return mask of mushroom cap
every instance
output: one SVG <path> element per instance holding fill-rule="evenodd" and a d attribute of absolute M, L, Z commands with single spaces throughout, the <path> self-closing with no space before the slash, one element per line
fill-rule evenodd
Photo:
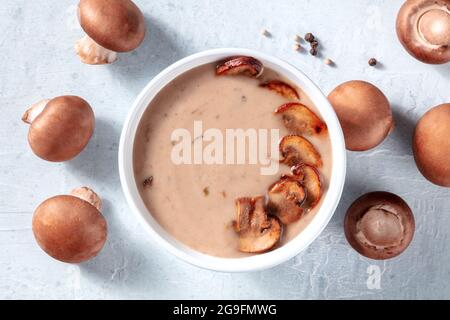
<path fill-rule="evenodd" d="M 354 151 L 364 151 L 375 147 L 381 143 L 390 132 L 393 125 L 393 120 L 391 108 L 388 100 L 381 90 L 370 83 L 364 81 L 354 80 L 343 83 L 338 86 L 329 94 L 328 99 L 333 107 L 339 119 L 343 131 L 347 149 Z"/>
<path fill-rule="evenodd" d="M 31 124 L 28 135 L 28 141 L 34 153 L 41 158 L 50 161 L 58 162 L 72 159 L 82 151 L 88 143 L 93 133 L 95 125 L 95 121 L 94 114 L 89 104 L 81 98 L 76 96 L 61 96 L 53 99 L 48 102 L 43 110 L 34 120 Z"/>
<path fill-rule="evenodd" d="M 430 181 L 435 184 L 446 187 L 450 187 L 450 167 L 449 163 L 450 155 L 450 103 L 446 103 L 435 107 L 426 112 L 418 122 L 415 129 L 413 137 L 413 152 L 416 164 L 420 172 Z"/>
<path fill-rule="evenodd" d="M 396 29 L 398 37 L 404 48 L 413 56 L 417 59 L 423 62 L 433 64 L 442 64 L 450 61 L 450 0 L 408 0 L 402 6 L 397 16 Z"/>
<path fill-rule="evenodd" d="M 387 192 L 382 192 L 378 191 L 365 194 L 353 202 L 347 211 L 344 223 L 345 235 L 350 245 L 358 252 L 362 255 L 372 259 L 387 259 L 392 258 L 402 253 L 409 245 L 412 240 L 415 229 L 415 224 L 414 217 L 411 210 L 405 201 L 397 195 Z"/>
<path fill-rule="evenodd" d="M 35 211 L 32 224 L 34 235 L 39 245 L 47 254 L 56 259 L 64 262 L 73 263 L 77 263 L 85 261 L 97 255 L 105 243 L 107 235 L 107 225 L 105 220 L 100 211 L 88 202 L 75 196 L 67 195 L 60 195 L 45 200 Z"/>
<path fill-rule="evenodd" d="M 79 21 L 81 26 L 88 36 L 104 48 L 117 52 L 126 52 L 134 50 L 143 42 L 145 35 L 145 22 L 143 14 L 137 6 L 130 0 L 80 0 L 78 10 Z"/>

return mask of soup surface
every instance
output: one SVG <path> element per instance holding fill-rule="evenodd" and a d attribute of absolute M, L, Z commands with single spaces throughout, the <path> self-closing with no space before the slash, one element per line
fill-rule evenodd
<path fill-rule="evenodd" d="M 244 76 L 216 76 L 215 71 L 215 64 L 208 64 L 194 69 L 178 77 L 161 90 L 148 107 L 143 116 L 137 131 L 134 147 L 134 169 L 136 181 L 142 198 L 149 211 L 164 229 L 177 240 L 194 249 L 210 255 L 222 257 L 240 257 L 249 255 L 238 250 L 238 237 L 231 222 L 236 219 L 235 199 L 241 197 L 252 197 L 266 194 L 269 187 L 284 173 L 289 172 L 290 167 L 280 164 L 277 172 L 269 175 L 261 175 L 261 168 L 268 165 L 256 164 L 178 164 L 173 161 L 173 149 L 180 142 L 173 139 L 173 132 L 178 129 L 185 129 L 191 134 L 192 158 L 194 158 L 194 145 L 205 148 L 211 141 L 204 141 L 203 132 L 209 128 L 219 129 L 225 137 L 225 129 L 279 129 L 280 137 L 289 134 L 283 123 L 281 116 L 273 114 L 275 109 L 289 100 L 268 89 L 259 86 L 260 81 L 277 79 L 284 80 L 278 74 L 266 68 L 261 78 L 257 79 Z M 307 137 L 322 156 L 323 165 L 320 169 L 323 191 L 322 201 L 326 194 L 331 173 L 331 145 L 328 133 L 319 137 Z M 297 222 L 285 226 L 282 237 L 281 245 L 290 240 L 301 232 L 313 218 L 322 202 L 311 210 Z M 320 117 L 320 113 L 301 89 L 296 88 L 300 96 L 300 102 L 306 105 Z M 195 136 L 194 125 L 195 121 L 201 121 L 203 131 L 199 136 Z M 268 147 L 266 158 L 274 158 Z"/>

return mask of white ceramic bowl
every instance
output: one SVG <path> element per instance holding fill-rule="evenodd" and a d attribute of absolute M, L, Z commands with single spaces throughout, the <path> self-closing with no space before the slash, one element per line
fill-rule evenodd
<path fill-rule="evenodd" d="M 346 167 L 346 155 L 343 134 L 338 120 L 333 109 L 326 98 L 315 84 L 300 71 L 291 65 L 270 55 L 247 49 L 225 48 L 205 51 L 189 56 L 175 63 L 164 70 L 150 81 L 136 99 L 125 122 L 120 140 L 119 153 L 119 168 L 122 187 L 128 203 L 142 225 L 153 239 L 161 246 L 179 258 L 187 262 L 200 267 L 212 270 L 228 272 L 239 272 L 254 271 L 272 267 L 286 261 L 299 253 L 315 240 L 325 227 L 331 218 L 339 202 L 344 184 Z M 227 57 L 239 55 L 253 56 L 261 61 L 264 65 L 280 74 L 301 88 L 312 100 L 320 112 L 328 127 L 332 145 L 333 165 L 329 188 L 324 200 L 315 217 L 303 232 L 286 244 L 272 251 L 262 254 L 241 258 L 220 258 L 201 253 L 190 248 L 176 240 L 163 229 L 151 215 L 140 196 L 136 183 L 133 171 L 133 148 L 136 132 L 142 115 L 156 94 L 173 79 L 191 69 L 201 65 L 218 61 Z"/>

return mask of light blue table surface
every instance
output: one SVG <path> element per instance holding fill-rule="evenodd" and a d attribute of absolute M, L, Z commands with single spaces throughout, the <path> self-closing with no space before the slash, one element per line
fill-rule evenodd
<path fill-rule="evenodd" d="M 76 20 L 76 1 L 1 0 L 0 9 L 0 298 L 63 298 L 76 299 L 99 298 L 125 299 L 188 298 L 274 298 L 298 299 L 328 298 L 450 298 L 450 190 L 429 184 L 416 170 L 410 148 L 412 131 L 416 120 L 430 107 L 450 100 L 450 65 L 436 66 L 421 64 L 405 53 L 395 34 L 395 18 L 402 0 L 334 0 L 310 1 L 288 0 L 278 1 L 232 0 L 136 1 L 146 16 L 148 35 L 143 45 L 133 53 L 120 55 L 120 61 L 112 65 L 99 67 L 84 65 L 75 57 L 73 45 L 83 34 Z M 150 79 L 168 65 L 192 53 L 216 47 L 246 47 L 263 51 L 289 61 L 303 71 L 327 93 L 339 83 L 354 79 L 368 80 L 381 88 L 389 98 L 395 114 L 396 129 L 382 145 L 368 152 L 348 154 L 348 176 L 342 200 L 331 222 L 317 240 L 305 251 L 293 259 L 273 269 L 249 274 L 224 274 L 199 269 L 178 260 L 160 248 L 144 231 L 128 208 L 121 190 L 117 166 L 117 151 L 121 127 L 135 97 Z M 67 192 L 78 185 L 91 185 L 105 200 L 104 212 L 109 224 L 109 239 L 104 249 L 96 259 L 82 265 L 69 265 L 50 259 L 36 246 L 31 229 L 32 212 L 40 202 L 50 196 Z M 372 261 L 360 256 L 348 246 L 343 233 L 343 217 L 349 204 L 361 194 L 372 190 L 384 190 L 397 193 L 409 203 L 415 214 L 417 228 L 413 242 L 403 255 L 390 261 Z M 97 119 L 96 132 L 86 150 L 77 158 L 66 163 L 49 163 L 36 158 L 29 149 L 26 138 L 28 127 L 20 121 L 24 109 L 39 99 L 73 93 L 86 98 L 94 108 Z M 310 31 L 320 38 L 322 57 L 317 58 L 292 50 L 295 33 L 304 34 Z M 377 68 L 368 67 L 366 60 L 375 56 L 382 64 Z M 371 278 L 378 270 L 381 276 L 379 286 L 373 284 Z M 327 56 L 337 63 L 332 69 L 322 62 Z M 272 33 L 272 38 L 261 37 L 260 32 L 264 27 Z"/>

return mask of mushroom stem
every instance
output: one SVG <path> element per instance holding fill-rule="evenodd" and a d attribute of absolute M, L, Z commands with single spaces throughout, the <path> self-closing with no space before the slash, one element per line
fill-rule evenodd
<path fill-rule="evenodd" d="M 94 65 L 106 64 L 110 64 L 117 60 L 117 52 L 107 49 L 101 46 L 88 36 L 87 35 L 76 42 L 75 47 L 76 52 L 79 57 L 83 63 Z"/>
<path fill-rule="evenodd" d="M 100 211 L 101 211 L 102 204 L 102 200 L 101 199 L 91 188 L 87 187 L 78 187 L 80 188 L 73 189 L 70 194 L 71 195 L 79 198 L 85 201 L 86 201 L 92 205 Z"/>
<path fill-rule="evenodd" d="M 26 123 L 31 124 L 38 115 L 43 111 L 47 104 L 50 100 L 48 99 L 44 99 L 34 104 L 28 109 L 27 109 L 22 117 L 22 121 Z"/>

